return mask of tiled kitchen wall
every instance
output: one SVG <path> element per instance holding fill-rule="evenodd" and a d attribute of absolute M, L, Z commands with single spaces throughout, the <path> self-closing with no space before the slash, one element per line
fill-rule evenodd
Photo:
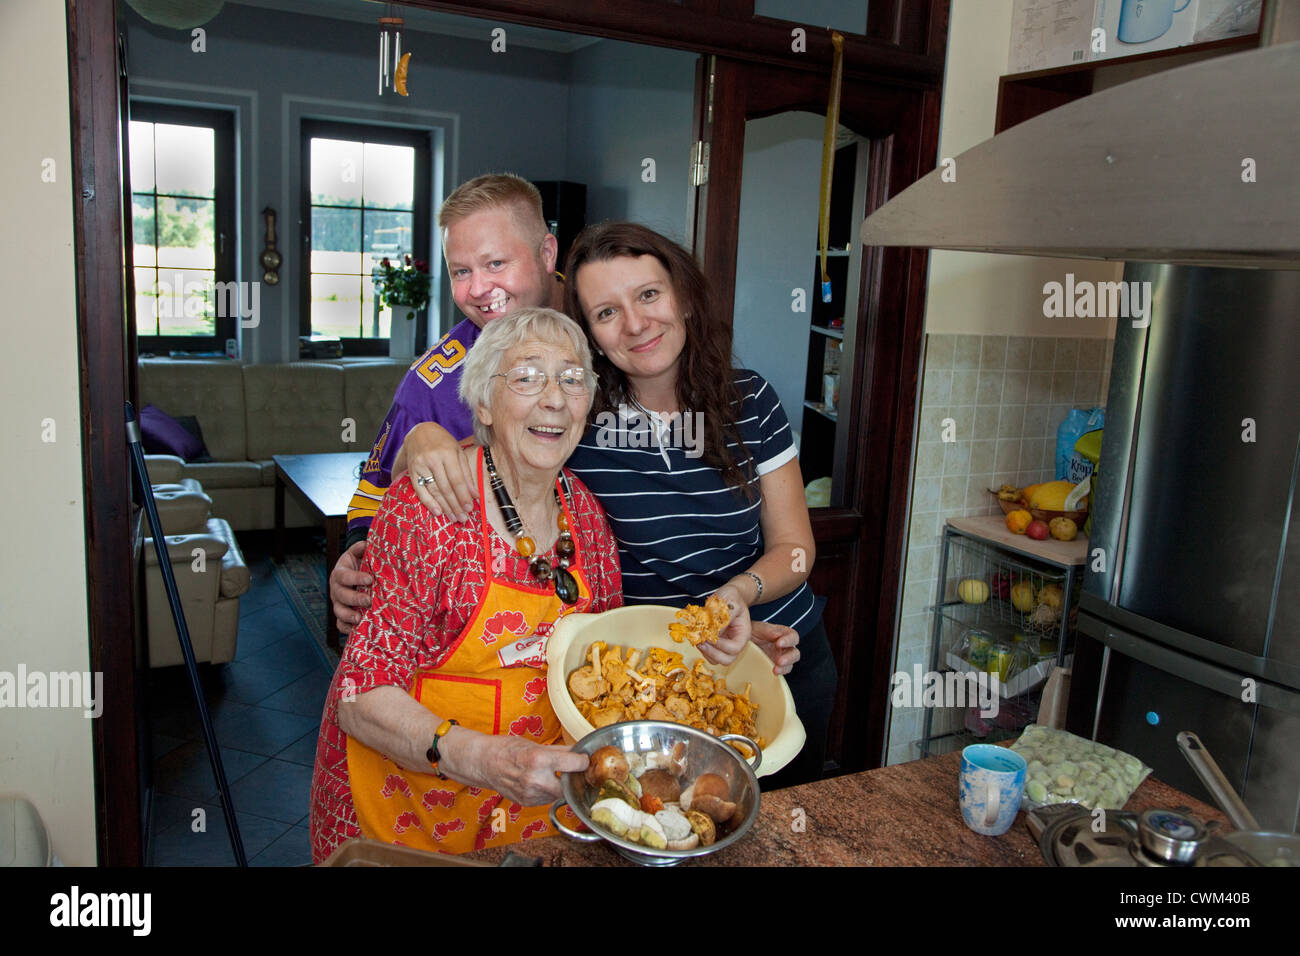
<path fill-rule="evenodd" d="M 914 662 L 928 670 L 932 615 L 923 610 L 935 602 L 940 536 L 947 518 L 1001 513 L 989 490 L 1006 483 L 1019 486 L 1054 478 L 1056 431 L 1072 407 L 1088 409 L 1106 402 L 1113 340 L 1102 339 L 940 334 L 927 336 L 900 625 L 896 649 L 895 671 L 911 672 Z M 886 761 L 891 764 L 914 759 L 924 723 L 921 708 L 902 708 L 892 711 Z M 953 441 L 944 442 L 944 419 L 953 419 Z"/>

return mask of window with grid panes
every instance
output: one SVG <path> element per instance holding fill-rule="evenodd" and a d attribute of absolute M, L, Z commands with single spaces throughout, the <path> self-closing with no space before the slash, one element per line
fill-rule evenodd
<path fill-rule="evenodd" d="M 238 318 L 251 307 L 235 284 L 236 245 L 234 167 L 234 117 L 232 112 L 132 101 L 128 138 L 130 187 L 132 198 L 132 231 L 130 255 L 139 351 L 223 351 L 226 339 L 234 337 Z"/>
<path fill-rule="evenodd" d="M 386 354 L 392 310 L 382 307 L 374 289 L 374 274 L 383 257 L 400 264 L 406 255 L 429 261 L 431 140 L 427 131 L 311 120 L 302 121 L 303 209 L 303 263 L 300 291 L 300 334 L 340 338 L 346 354 Z"/>

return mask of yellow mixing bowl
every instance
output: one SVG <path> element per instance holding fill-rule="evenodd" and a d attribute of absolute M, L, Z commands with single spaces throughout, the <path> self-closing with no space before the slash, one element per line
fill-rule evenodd
<path fill-rule="evenodd" d="M 579 712 L 570 695 L 567 684 L 569 674 L 588 663 L 587 654 L 592 643 L 603 640 L 608 647 L 648 649 L 658 647 L 682 653 L 684 662 L 690 668 L 702 655 L 688 643 L 675 644 L 669 636 L 668 624 L 675 619 L 677 608 L 654 605 L 636 605 L 597 614 L 572 614 L 561 619 L 547 640 L 548 696 L 562 726 L 565 742 L 571 745 L 596 729 Z M 729 667 L 708 663 L 713 675 L 725 677 L 727 688 L 733 692 L 742 691 L 747 683 L 752 684 L 750 700 L 759 706 L 756 717 L 757 734 L 767 740 L 758 776 L 770 775 L 783 768 L 798 754 L 807 738 L 785 678 L 774 675 L 772 661 L 752 641 Z"/>

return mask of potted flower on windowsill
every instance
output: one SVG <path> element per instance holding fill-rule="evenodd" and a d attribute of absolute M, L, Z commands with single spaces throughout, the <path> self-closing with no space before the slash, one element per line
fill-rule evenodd
<path fill-rule="evenodd" d="M 387 257 L 381 259 L 374 278 L 374 286 L 383 306 L 392 310 L 390 328 L 390 356 L 406 358 L 414 355 L 415 313 L 428 303 L 431 281 L 427 262 L 406 254 L 402 265 L 396 265 Z"/>

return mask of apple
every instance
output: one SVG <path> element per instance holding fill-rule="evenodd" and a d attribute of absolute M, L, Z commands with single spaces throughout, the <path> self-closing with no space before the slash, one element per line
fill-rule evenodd
<path fill-rule="evenodd" d="M 1011 588 L 1011 574 L 1007 571 L 1003 570 L 996 573 L 993 577 L 991 583 L 991 591 L 994 597 L 1001 599 L 1005 599 L 1009 596 Z"/>
<path fill-rule="evenodd" d="M 1049 525 L 1045 522 L 1041 520 L 1033 520 L 1027 527 L 1025 532 L 1028 537 L 1037 540 L 1046 540 L 1049 536 Z"/>

